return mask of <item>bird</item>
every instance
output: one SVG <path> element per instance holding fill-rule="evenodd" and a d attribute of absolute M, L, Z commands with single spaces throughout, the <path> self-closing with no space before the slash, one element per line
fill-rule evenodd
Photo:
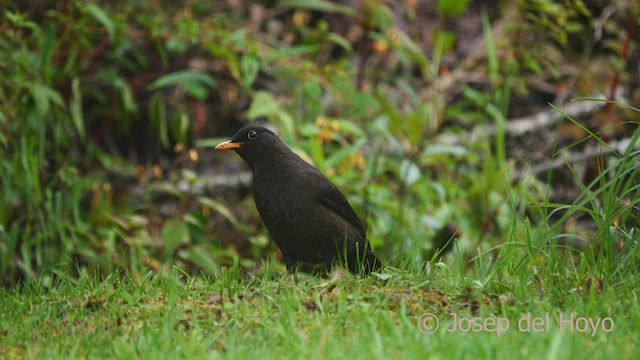
<path fill-rule="evenodd" d="M 279 139 L 275 133 L 264 127 L 256 125 L 249 125 L 242 128 L 229 140 L 216 145 L 215 150 L 234 150 L 249 166 L 253 174 L 253 195 L 258 212 L 270 235 L 282 253 L 287 270 L 291 272 L 299 269 L 301 264 L 308 265 L 324 264 L 329 273 L 337 260 L 355 274 L 368 275 L 373 271 L 379 271 L 382 267 L 382 263 L 374 254 L 366 238 L 366 232 L 357 214 L 340 190 L 323 174 L 316 168 L 301 158 Z"/>

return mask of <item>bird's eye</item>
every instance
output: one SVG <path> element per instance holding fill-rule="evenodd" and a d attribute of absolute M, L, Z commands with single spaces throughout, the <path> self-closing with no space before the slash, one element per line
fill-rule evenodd
<path fill-rule="evenodd" d="M 258 135 L 257 131 L 253 130 L 250 130 L 248 133 L 248 139 L 253 140 L 255 140 L 256 139 Z"/>

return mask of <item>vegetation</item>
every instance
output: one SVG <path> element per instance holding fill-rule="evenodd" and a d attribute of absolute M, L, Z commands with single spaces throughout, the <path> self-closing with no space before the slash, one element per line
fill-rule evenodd
<path fill-rule="evenodd" d="M 529 268 L 536 259 L 524 259 L 525 266 L 518 267 L 520 248 L 513 247 L 508 257 L 500 257 L 495 267 L 474 266 L 473 272 L 440 264 L 427 271 L 415 271 L 423 265 L 408 262 L 387 281 L 378 278 L 329 280 L 301 275 L 297 285 L 291 276 L 274 276 L 270 272 L 244 279 L 235 268 L 228 268 L 223 275 L 215 278 L 191 278 L 175 271 L 169 275 L 148 274 L 138 279 L 114 274 L 103 280 L 92 276 L 62 280 L 47 292 L 40 286 L 23 286 L 15 293 L 0 296 L 0 325 L 3 329 L 1 350 L 5 358 L 143 358 L 198 357 L 233 358 L 253 356 L 264 358 L 387 358 L 392 355 L 401 358 L 431 357 L 454 358 L 506 358 L 511 356 L 553 358 L 580 356 L 587 352 L 594 358 L 632 359 L 638 351 L 637 334 L 639 307 L 637 300 L 630 296 L 638 284 L 637 278 L 615 287 L 598 287 L 584 268 L 551 273 L 547 267 L 539 266 L 540 288 Z M 462 319 L 508 319 L 510 326 L 501 333 L 489 324 L 481 331 L 461 319 L 454 328 L 453 314 Z M 428 312 L 440 318 L 440 327 L 432 334 L 425 334 L 433 324 L 421 323 Z M 599 325 L 587 328 L 583 319 L 590 319 Z M 496 281 L 486 281 L 485 271 L 492 272 Z M 551 255 L 549 261 L 562 260 Z"/>
<path fill-rule="evenodd" d="M 601 5 L 573 1 L 508 1 L 484 5 L 471 1 L 401 2 L 365 0 L 353 5 L 320 0 L 271 2 L 218 1 L 164 2 L 61 2 L 36 0 L 3 4 L 0 25 L 0 263 L 0 356 L 5 357 L 131 357 L 215 356 L 235 358 L 259 352 L 271 357 L 376 357 L 428 355 L 435 357 L 497 357 L 539 354 L 548 358 L 587 352 L 597 357 L 628 358 L 638 351 L 635 341 L 640 323 L 636 290 L 640 286 L 638 120 L 638 4 L 620 0 Z M 367 279 L 287 275 L 259 219 L 238 157 L 214 153 L 212 147 L 249 121 L 269 122 L 286 142 L 325 173 L 341 188 L 367 224 L 369 241 L 389 267 Z M 422 332 L 422 313 L 433 313 L 448 327 L 453 325 L 450 314 L 480 318 L 508 318 L 512 325 L 508 332 Z M 592 334 L 559 329 L 562 315 L 585 319 L 612 318 L 616 328 Z M 530 312 L 534 317 L 550 314 L 550 330 L 536 333 L 516 331 L 516 322 Z M 554 114 L 536 122 L 529 115 Z M 567 111 L 580 104 L 589 110 Z"/>

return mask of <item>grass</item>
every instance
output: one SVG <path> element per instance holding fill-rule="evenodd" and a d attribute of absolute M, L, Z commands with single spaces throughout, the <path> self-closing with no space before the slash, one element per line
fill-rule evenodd
<path fill-rule="evenodd" d="M 399 269 L 387 268 L 384 276 L 373 276 L 364 279 L 348 275 L 334 280 L 301 274 L 297 283 L 292 275 L 280 275 L 268 269 L 254 276 L 242 277 L 231 267 L 216 277 L 190 277 L 177 269 L 169 272 L 151 273 L 139 278 L 115 273 L 103 279 L 89 274 L 75 280 L 61 273 L 49 290 L 34 282 L 0 294 L 0 355 L 5 358 L 248 358 L 257 354 L 262 358 L 506 358 L 518 357 L 554 359 L 588 355 L 594 358 L 631 358 L 639 351 L 636 339 L 640 328 L 640 303 L 637 299 L 638 275 L 630 277 L 615 286 L 603 288 L 587 274 L 586 267 L 558 268 L 564 261 L 560 252 L 540 252 L 531 257 L 522 251 L 523 245 L 504 249 L 495 261 L 479 255 L 473 262 L 472 271 L 442 263 L 424 267 L 406 260 Z M 440 327 L 431 335 L 422 332 L 433 323 L 421 322 L 427 312 L 440 318 Z M 499 334 L 491 319 L 501 319 L 503 332 Z M 452 263 L 464 261 L 453 254 Z M 545 259 L 556 267 L 546 266 L 541 259 Z"/>

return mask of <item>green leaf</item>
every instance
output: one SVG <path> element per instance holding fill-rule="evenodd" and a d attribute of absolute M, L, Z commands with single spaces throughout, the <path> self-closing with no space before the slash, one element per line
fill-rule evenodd
<path fill-rule="evenodd" d="M 251 231 L 250 227 L 239 222 L 235 216 L 225 205 L 210 198 L 204 197 L 199 197 L 198 202 L 202 205 L 211 209 L 215 211 L 224 217 L 230 222 L 237 228 L 243 231 L 247 231 L 247 232 Z"/>
<path fill-rule="evenodd" d="M 430 74 L 429 69 L 429 65 L 430 61 L 425 55 L 420 45 L 415 42 L 411 37 L 398 28 L 395 28 L 394 31 L 397 37 L 398 43 L 398 49 L 412 60 L 418 63 L 423 74 L 423 77 L 427 78 Z"/>
<path fill-rule="evenodd" d="M 350 42 L 345 38 L 335 33 L 331 33 L 327 34 L 326 39 L 333 42 L 345 50 L 346 52 L 351 53 L 353 52 L 353 48 Z"/>
<path fill-rule="evenodd" d="M 42 41 L 40 47 L 40 65 L 42 68 L 42 72 L 44 76 L 45 83 L 50 84 L 51 82 L 52 73 L 51 58 L 56 42 L 57 26 L 51 23 L 48 27 L 46 32 L 42 38 Z"/>
<path fill-rule="evenodd" d="M 164 248 L 163 252 L 165 257 L 172 256 L 176 249 L 178 249 L 180 246 L 189 242 L 188 229 L 187 225 L 182 221 L 178 219 L 169 219 L 164 225 L 162 231 L 162 236 L 164 244 Z"/>
<path fill-rule="evenodd" d="M 80 87 L 80 81 L 77 77 L 72 80 L 72 95 L 70 101 L 70 115 L 78 133 L 79 138 L 83 140 L 85 139 L 85 129 L 83 113 L 82 102 L 82 95 Z"/>
<path fill-rule="evenodd" d="M 276 59 L 289 58 L 302 55 L 311 54 L 317 53 L 321 48 L 318 44 L 308 44 L 310 45 L 305 44 L 305 45 L 292 46 L 288 47 L 283 47 L 279 49 L 274 50 L 273 54 Z"/>
<path fill-rule="evenodd" d="M 359 125 L 352 121 L 343 119 L 337 119 L 336 122 L 337 122 L 339 126 L 340 132 L 345 132 L 356 136 L 359 137 L 365 136 L 365 134 L 360 125 Z"/>
<path fill-rule="evenodd" d="M 284 6 L 292 8 L 303 9 L 323 12 L 332 13 L 338 13 L 346 15 L 346 16 L 355 17 L 357 14 L 356 10 L 348 6 L 342 5 L 337 4 L 333 2 L 324 0 L 285 0 L 280 3 Z"/>
<path fill-rule="evenodd" d="M 392 131 L 400 131 L 404 123 L 404 117 L 400 113 L 388 100 L 383 94 L 376 94 L 376 98 L 383 112 L 387 117 L 390 122 L 389 127 Z"/>
<path fill-rule="evenodd" d="M 263 116 L 267 116 L 275 113 L 281 111 L 281 107 L 279 102 L 268 92 L 264 91 L 257 91 L 254 96 L 250 107 L 247 112 L 247 117 L 252 120 Z"/>
<path fill-rule="evenodd" d="M 346 159 L 352 154 L 356 152 L 366 144 L 367 140 L 362 138 L 356 142 L 337 151 L 331 154 L 325 161 L 324 166 L 328 168 L 337 167 L 342 161 Z"/>
<path fill-rule="evenodd" d="M 453 16 L 460 16 L 463 12 L 467 10 L 469 4 L 469 0 L 437 0 L 436 7 L 437 11 L 446 14 Z"/>
<path fill-rule="evenodd" d="M 179 252 L 180 256 L 184 259 L 192 262 L 202 269 L 208 272 L 213 273 L 217 270 L 217 263 L 213 258 L 209 246 L 198 246 L 192 247 L 187 250 Z"/>
<path fill-rule="evenodd" d="M 132 113 L 136 112 L 138 108 L 138 105 L 134 99 L 132 91 L 130 87 L 127 83 L 123 81 L 121 88 L 121 97 L 124 109 L 129 112 Z"/>
<path fill-rule="evenodd" d="M 465 147 L 459 145 L 451 144 L 433 144 L 426 147 L 425 148 L 422 154 L 425 157 L 436 157 L 442 155 L 454 156 L 458 157 L 462 157 L 470 153 Z"/>
<path fill-rule="evenodd" d="M 195 99 L 203 101 L 208 97 L 209 93 L 208 89 L 200 84 L 196 83 L 187 82 L 182 84 L 183 89 L 186 95 Z"/>
<path fill-rule="evenodd" d="M 41 83 L 32 83 L 27 85 L 27 89 L 28 88 L 34 100 L 38 114 L 41 116 L 45 115 L 49 111 L 50 103 L 54 103 L 56 105 L 63 106 L 64 102 L 60 94 L 56 91 L 45 85 Z"/>
<path fill-rule="evenodd" d="M 154 96 L 149 103 L 149 111 L 150 119 L 154 128 L 158 133 L 160 137 L 162 143 L 165 148 L 169 148 L 169 139 L 167 126 L 166 121 L 166 111 L 164 102 L 161 96 Z"/>
<path fill-rule="evenodd" d="M 392 276 L 392 274 L 388 273 L 382 273 L 372 272 L 372 275 L 376 277 L 381 280 L 385 281 L 391 278 Z"/>
<path fill-rule="evenodd" d="M 34 22 L 27 20 L 25 14 L 17 12 L 6 11 L 4 14 L 7 20 L 9 20 L 14 26 L 27 28 L 34 32 L 35 38 L 39 37 L 41 30 L 38 24 Z"/>
<path fill-rule="evenodd" d="M 189 117 L 187 113 L 184 109 L 179 109 L 181 110 L 177 111 L 172 120 L 172 133 L 177 141 L 182 142 L 186 142 L 188 137 L 189 122 Z"/>
<path fill-rule="evenodd" d="M 214 88 L 216 85 L 215 79 L 210 75 L 194 70 L 183 70 L 163 75 L 147 86 L 147 89 L 151 90 L 155 90 L 159 88 L 177 85 L 182 86 L 185 91 L 191 96 L 201 100 L 205 99 L 208 95 L 207 87 Z"/>
<path fill-rule="evenodd" d="M 407 186 L 410 186 L 420 179 L 421 175 L 421 171 L 416 164 L 408 160 L 405 160 L 401 162 L 399 170 L 400 174 L 400 177 Z"/>
<path fill-rule="evenodd" d="M 185 41 L 179 38 L 170 38 L 166 40 L 166 49 L 171 52 L 179 54 L 182 54 L 186 52 L 189 46 L 188 42 Z"/>
<path fill-rule="evenodd" d="M 372 9 L 371 24 L 382 32 L 386 32 L 393 26 L 394 22 L 394 17 L 392 11 L 384 4 L 375 4 Z"/>
<path fill-rule="evenodd" d="M 499 81 L 499 62 L 498 58 L 496 45 L 493 38 L 492 28 L 486 11 L 482 11 L 482 18 L 483 32 L 485 40 L 487 53 L 488 67 L 488 73 L 490 77 L 492 85 L 495 89 L 498 85 Z"/>
<path fill-rule="evenodd" d="M 103 9 L 98 6 L 94 4 L 89 4 L 86 8 L 89 13 L 99 22 L 104 26 L 110 39 L 113 40 L 115 32 L 115 28 L 114 24 L 112 20 L 109 16 Z"/>
<path fill-rule="evenodd" d="M 247 117 L 252 120 L 264 116 L 270 117 L 273 121 L 277 121 L 282 127 L 287 138 L 292 138 L 294 131 L 294 121 L 291 115 L 283 109 L 277 99 L 274 98 L 269 92 L 263 91 L 257 91 L 254 96 L 250 107 L 247 112 Z"/>
<path fill-rule="evenodd" d="M 243 78 L 243 86 L 249 87 L 253 84 L 259 72 L 260 68 L 260 64 L 259 60 L 255 57 L 250 55 L 246 55 L 242 57 L 241 66 Z"/>

